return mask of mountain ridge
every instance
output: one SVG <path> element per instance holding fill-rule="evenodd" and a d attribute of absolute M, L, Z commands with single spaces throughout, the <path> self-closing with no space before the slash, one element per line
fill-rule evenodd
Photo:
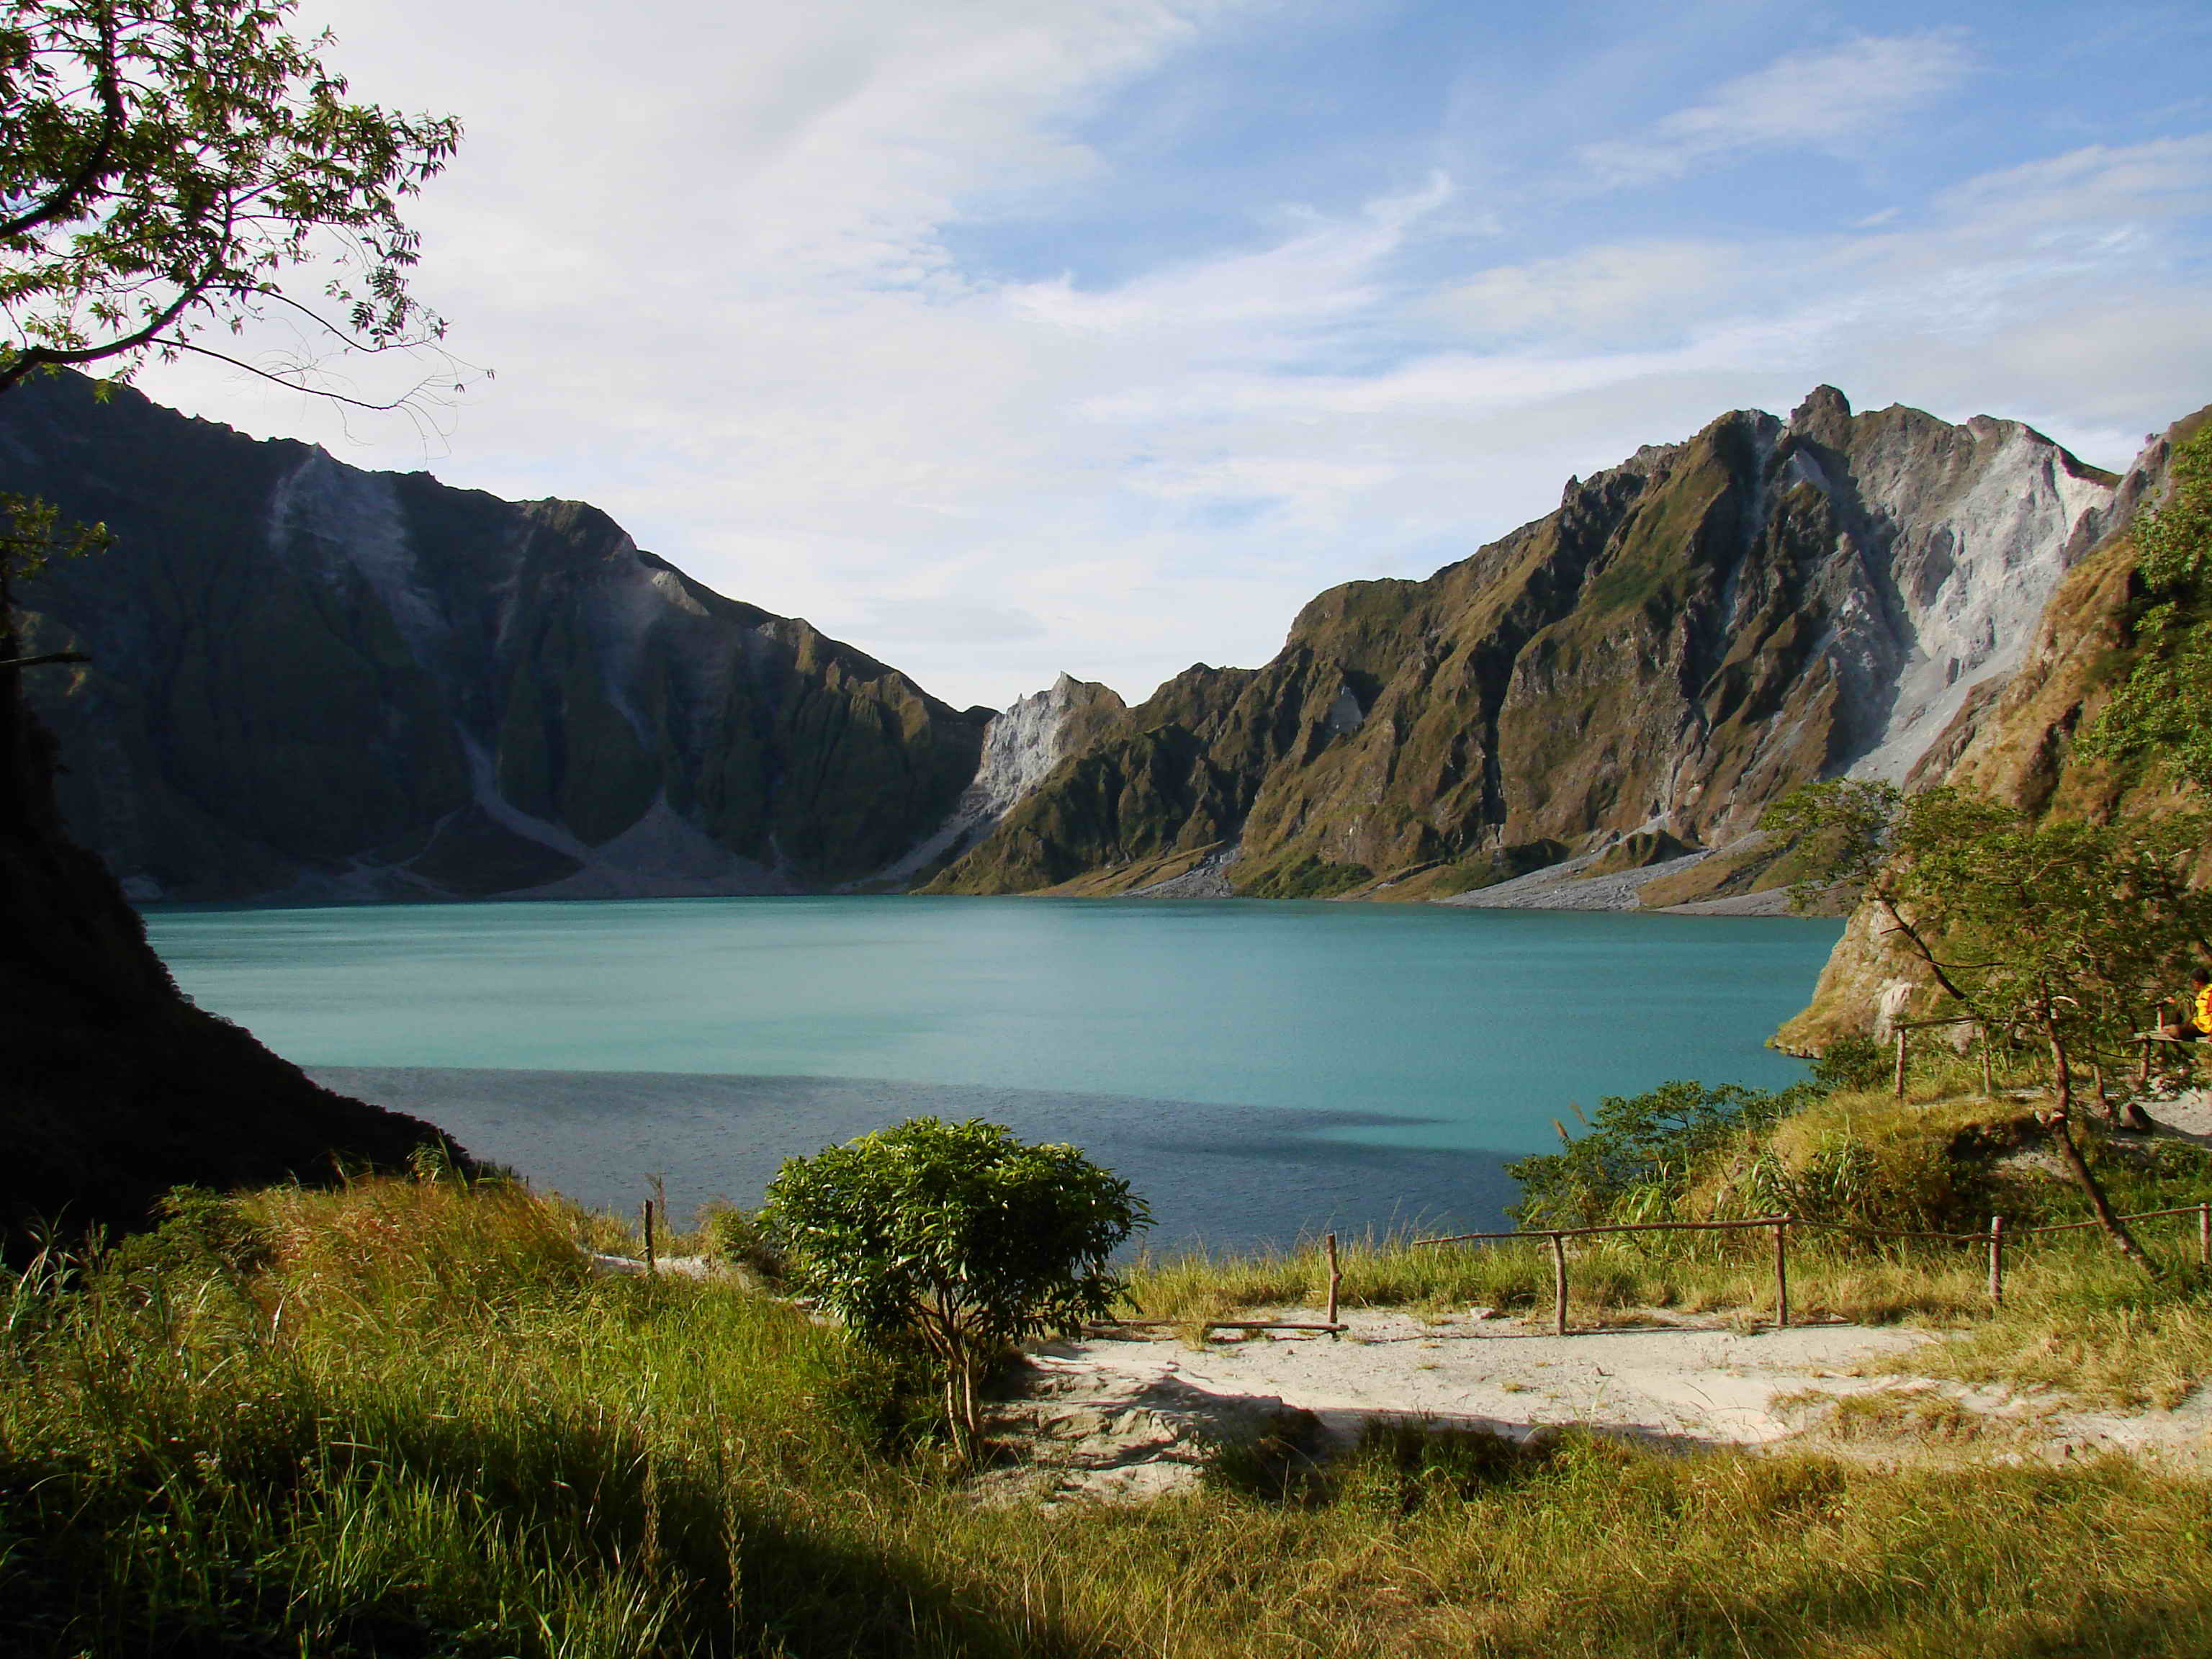
<path fill-rule="evenodd" d="M 108 522 L 115 545 L 85 564 L 52 567 L 17 596 L 28 649 L 88 649 L 93 664 L 33 687 L 38 710 L 73 762 L 60 790 L 72 831 L 109 860 L 135 897 L 361 898 L 791 891 L 860 878 L 894 860 L 944 817 L 974 776 L 989 711 L 951 709 L 890 667 L 808 625 L 717 594 L 635 544 L 599 508 L 557 500 L 515 503 L 414 474 L 364 473 L 297 442 L 261 441 L 166 410 L 126 388 L 98 404 L 88 381 L 64 377 L 25 388 L 0 408 L 0 485 L 45 495 L 73 519 Z"/>
<path fill-rule="evenodd" d="M 893 890 L 1445 898 L 1519 878 L 1512 902 L 1581 902 L 1543 877 L 1654 870 L 1670 903 L 1738 898 L 1776 878 L 1748 844 L 1764 805 L 1796 782 L 1844 770 L 1903 779 L 1997 694 L 2063 574 L 2109 527 L 2119 483 L 2024 424 L 1982 416 L 1956 425 L 1899 405 L 1856 416 L 1840 391 L 1819 386 L 1787 417 L 1741 410 L 1563 487 L 1559 507 L 1428 576 L 1338 584 L 1301 606 L 1276 657 L 1255 669 L 1193 665 L 1135 704 L 1068 676 L 1003 712 L 951 709 L 868 653 L 701 585 L 584 502 L 510 502 L 416 474 L 363 473 L 303 444 L 254 441 L 125 393 L 95 408 L 87 383 L 65 380 L 0 410 L 0 485 L 34 489 L 119 532 L 114 553 L 25 586 L 27 645 L 93 650 L 93 665 L 33 687 L 75 767 L 60 785 L 69 823 L 122 872 L 134 897 L 349 898 Z"/>
<path fill-rule="evenodd" d="M 1302 608 L 1279 655 L 1257 669 L 1187 669 L 1073 753 L 927 891 L 1110 890 L 1114 875 L 1215 855 L 1231 891 L 1261 896 L 1318 896 L 1394 889 L 1391 897 L 1443 897 L 1643 835 L 1704 850 L 1740 840 L 1787 787 L 1863 763 L 1902 775 L 1980 685 L 2011 669 L 2043 601 L 2118 483 L 2022 423 L 1981 416 L 1957 426 L 1900 406 L 1855 416 L 1839 391 L 1820 386 L 1785 421 L 1759 410 L 1730 411 L 1680 444 L 1646 446 L 1619 465 L 1567 483 L 1559 508 L 1425 578 L 1340 584 Z"/>

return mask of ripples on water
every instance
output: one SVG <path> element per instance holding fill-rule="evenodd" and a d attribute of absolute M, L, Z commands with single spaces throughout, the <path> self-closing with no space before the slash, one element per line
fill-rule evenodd
<path fill-rule="evenodd" d="M 1237 1244 L 1413 1221 L 1496 1225 L 1511 1192 L 1502 1159 L 1558 1144 L 1551 1121 L 1595 1099 L 1685 1076 L 1777 1086 L 1802 1073 L 1762 1040 L 1806 1000 L 1839 927 L 1836 922 L 1465 910 L 1419 906 L 836 898 L 155 911 L 149 928 L 185 989 L 337 1087 L 436 1121 L 474 1149 L 591 1202 L 629 1206 L 657 1170 L 679 1208 L 717 1193 L 749 1204 L 781 1159 L 918 1113 L 994 1118 L 1028 1137 L 1073 1140 L 1137 1183 L 1161 1219 L 1158 1239 Z"/>

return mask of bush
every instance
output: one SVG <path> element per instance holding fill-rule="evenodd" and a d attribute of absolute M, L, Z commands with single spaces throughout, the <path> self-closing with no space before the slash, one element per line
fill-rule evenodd
<path fill-rule="evenodd" d="M 269 1261 L 270 1245 L 267 1235 L 236 1200 L 204 1188 L 183 1186 L 173 1188 L 156 1202 L 156 1212 L 162 1218 L 155 1229 L 125 1238 L 101 1263 L 110 1276 L 140 1278 L 169 1273 L 242 1275 L 259 1269 Z"/>
<path fill-rule="evenodd" d="M 1836 1039 L 1812 1063 L 1812 1082 L 1824 1092 L 1870 1090 L 1880 1086 L 1893 1077 L 1893 1054 L 1868 1036 L 1847 1036 Z"/>
<path fill-rule="evenodd" d="M 842 1319 L 860 1339 L 885 1352 L 925 1352 L 941 1370 L 948 1415 L 963 1451 L 976 1429 L 975 1384 L 982 1367 L 1003 1347 L 1042 1332 L 1073 1329 L 1109 1311 L 1127 1285 L 1107 1265 L 1112 1253 L 1151 1219 L 1146 1206 L 1121 1181 L 1069 1146 L 1022 1144 L 1004 1127 L 975 1120 L 954 1124 L 924 1116 L 786 1164 L 769 1188 L 763 1226 L 789 1253 L 791 1281 Z"/>
<path fill-rule="evenodd" d="M 1684 1079 L 1632 1097 L 1607 1097 L 1601 1101 L 1587 1134 L 1567 1142 L 1560 1153 L 1536 1155 L 1507 1164 L 1506 1172 L 1521 1183 L 1522 1197 L 1510 1212 L 1523 1227 L 1575 1226 L 1670 1217 L 1674 1202 L 1686 1193 L 1702 1160 L 1726 1144 L 1771 1124 L 1817 1097 L 1811 1085 L 1798 1085 L 1778 1092 L 1732 1085 L 1711 1085 Z"/>

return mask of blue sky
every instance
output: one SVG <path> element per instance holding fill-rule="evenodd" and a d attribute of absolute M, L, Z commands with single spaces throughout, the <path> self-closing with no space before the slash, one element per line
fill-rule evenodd
<path fill-rule="evenodd" d="M 1562 483 L 1745 405 L 1785 410 L 1821 380 L 1855 401 L 2027 419 L 2102 465 L 2124 466 L 2146 433 L 2212 399 L 2212 319 L 2205 283 L 2212 171 L 2212 10 L 2179 5 L 1492 5 L 1307 0 L 844 0 L 552 8 L 510 0 L 313 0 L 362 94 L 465 118 L 463 155 L 422 201 L 422 292 L 451 317 L 457 350 L 496 370 L 424 438 L 404 422 L 362 422 L 198 363 L 147 372 L 150 393 L 257 432 L 314 438 L 356 464 L 416 468 L 514 496 L 578 496 L 607 507 L 645 544 L 735 597 L 812 619 L 957 701 L 1000 704 L 1066 670 L 1137 696 L 1191 661 L 1256 663 L 1272 653 L 1299 605 L 1339 580 L 1426 573 L 1555 503 Z"/>

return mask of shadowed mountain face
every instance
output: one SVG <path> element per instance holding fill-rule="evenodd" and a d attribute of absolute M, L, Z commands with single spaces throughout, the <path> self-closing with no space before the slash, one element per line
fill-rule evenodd
<path fill-rule="evenodd" d="M 1097 731 L 934 884 L 939 891 L 1006 892 L 1176 876 L 1208 848 L 1233 890 L 1260 896 L 1340 893 L 1385 878 L 1447 893 L 1639 835 L 1660 848 L 1713 846 L 1750 831 L 1765 805 L 1797 782 L 1846 769 L 1900 779 L 1980 685 L 2009 671 L 2069 560 L 2096 537 L 2115 482 L 2021 424 L 1984 418 L 1955 426 L 1903 407 L 1855 416 L 1840 393 L 1822 386 L 1786 422 L 1757 410 L 1726 415 L 1686 443 L 1645 449 L 1616 469 L 1569 483 L 1559 510 L 1423 580 L 1364 581 L 1330 590 L 1304 609 L 1279 656 L 1260 670 L 1193 668 Z"/>
<path fill-rule="evenodd" d="M 892 861 L 944 819 L 976 771 L 988 711 L 953 711 L 897 672 L 796 621 L 721 598 L 634 544 L 605 514 L 571 501 L 511 503 L 415 475 L 367 474 L 295 442 L 264 442 L 168 411 L 126 390 L 97 404 L 88 382 L 70 377 L 28 385 L 0 403 L 0 487 L 43 495 L 71 518 L 110 525 L 112 550 L 24 585 L 19 621 L 27 650 L 85 649 L 92 666 L 34 678 L 26 690 L 61 744 L 61 807 L 73 835 L 106 858 L 133 897 L 395 897 L 527 892 L 558 896 L 794 890 L 864 876 Z"/>
<path fill-rule="evenodd" d="M 147 944 L 140 920 L 100 860 L 64 834 L 52 794 L 53 743 L 22 705 L 18 681 L 59 669 L 0 670 L 0 1259 L 21 1255 L 42 1224 L 70 1243 L 92 1225 L 126 1230 L 145 1224 L 160 1194 L 176 1184 L 234 1185 L 331 1179 L 339 1166 L 401 1167 L 416 1146 L 435 1141 L 457 1158 L 460 1152 L 428 1124 L 333 1093 L 260 1046 L 246 1030 L 189 1004 Z M 5 610 L 0 607 L 0 661 L 18 654 Z"/>

